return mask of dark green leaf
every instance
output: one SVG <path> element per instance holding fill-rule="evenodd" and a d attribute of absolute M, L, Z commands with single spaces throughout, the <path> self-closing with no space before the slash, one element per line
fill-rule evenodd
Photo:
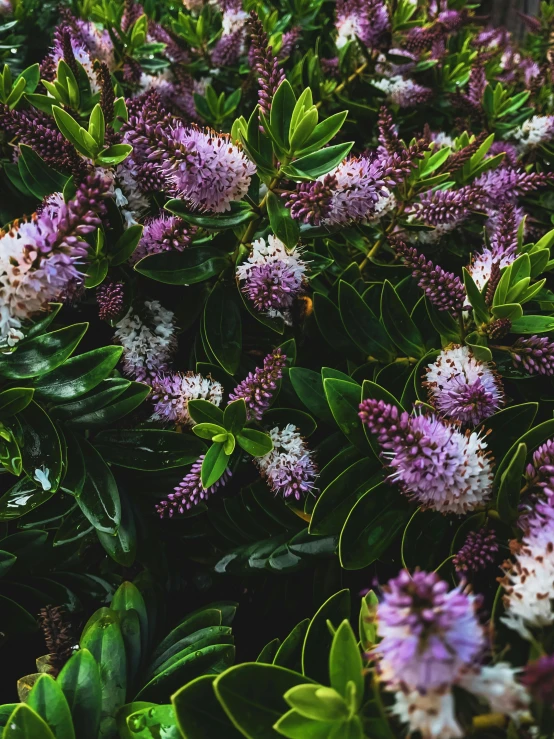
<path fill-rule="evenodd" d="M 501 476 L 498 491 L 496 503 L 498 512 L 502 520 L 508 523 L 513 523 L 518 518 L 521 491 L 527 453 L 527 448 L 525 444 L 521 442 L 515 451 Z"/>
<path fill-rule="evenodd" d="M 206 337 L 211 350 L 219 363 L 230 374 L 235 374 L 239 365 L 242 347 L 242 330 L 240 310 L 237 304 L 234 292 L 224 287 L 221 283 L 216 283 L 206 303 L 204 314 Z"/>
<path fill-rule="evenodd" d="M 112 346 L 106 346 L 71 358 L 55 371 L 39 379 L 35 385 L 35 391 L 38 398 L 57 403 L 70 400 L 86 393 L 101 383 L 113 370 L 122 354 L 122 347 Z"/>
<path fill-rule="evenodd" d="M 14 711 L 9 718 L 2 735 L 3 739 L 55 739 L 54 735 L 51 731 L 46 722 L 31 708 L 27 704 L 21 703 Z"/>
<path fill-rule="evenodd" d="M 20 412 L 27 407 L 33 398 L 34 391 L 33 388 L 11 388 L 0 392 L 0 417 L 6 417 L 14 415 Z"/>
<path fill-rule="evenodd" d="M 224 426 L 224 412 L 217 406 L 204 399 L 193 399 L 188 402 L 187 408 L 193 420 L 197 423 L 214 423 L 221 426 Z"/>
<path fill-rule="evenodd" d="M 86 472 L 86 476 L 81 493 L 77 498 L 78 504 L 85 516 L 96 529 L 107 534 L 115 535 L 121 520 L 121 507 L 119 493 L 115 479 L 110 469 L 104 461 L 100 453 L 87 441 L 79 436 L 78 441 L 83 456 Z"/>
<path fill-rule="evenodd" d="M 321 374 L 309 369 L 294 367 L 289 370 L 289 378 L 294 389 L 299 398 L 309 411 L 324 421 L 328 422 L 332 421 L 333 417 L 329 409 L 323 386 L 323 381 Z"/>
<path fill-rule="evenodd" d="M 10 354 L 0 354 L 0 375 L 12 379 L 18 379 L 36 377 L 52 371 L 62 364 L 73 352 L 86 332 L 89 324 L 83 323 L 69 326 L 53 332 L 27 340 L 22 341 L 14 352 Z"/>
<path fill-rule="evenodd" d="M 539 334 L 554 331 L 554 317 L 550 316 L 525 315 L 512 322 L 511 331 L 516 334 Z"/>
<path fill-rule="evenodd" d="M 175 711 L 178 725 L 183 735 L 189 739 L 241 739 L 245 736 L 235 728 L 225 713 L 216 697 L 213 686 L 216 675 L 205 675 L 197 678 L 180 689 L 172 697 L 172 701 Z"/>
<path fill-rule="evenodd" d="M 324 379 L 324 390 L 333 416 L 340 429 L 349 441 L 365 455 L 369 450 L 368 444 L 361 421 L 358 415 L 361 398 L 361 387 L 354 382 L 333 378 Z"/>
<path fill-rule="evenodd" d="M 245 402 L 243 398 L 238 399 L 229 403 L 225 409 L 224 413 L 223 424 L 226 430 L 235 435 L 241 431 L 246 423 L 247 415 Z"/>
<path fill-rule="evenodd" d="M 293 176 L 297 173 L 315 179 L 327 173 L 340 164 L 350 151 L 354 142 L 348 142 L 341 144 L 333 145 L 320 150 L 297 159 L 293 163 L 292 165 L 284 169 Z"/>
<path fill-rule="evenodd" d="M 211 245 L 204 246 L 191 246 L 181 252 L 175 251 L 167 251 L 144 257 L 134 266 L 137 272 L 159 282 L 176 285 L 188 285 L 205 281 L 218 274 L 230 265 L 227 255 L 219 249 Z"/>
<path fill-rule="evenodd" d="M 291 215 L 290 209 L 285 206 L 281 198 L 271 191 L 269 191 L 267 201 L 268 214 L 272 231 L 290 250 L 297 245 L 299 238 L 299 228 L 298 221 L 294 220 Z"/>
<path fill-rule="evenodd" d="M 339 306 L 342 320 L 347 333 L 365 355 L 386 363 L 390 362 L 394 358 L 395 348 L 382 325 L 353 286 L 341 280 L 339 287 Z"/>
<path fill-rule="evenodd" d="M 47 674 L 43 674 L 38 678 L 31 691 L 26 703 L 48 724 L 56 739 L 75 739 L 75 734 L 69 706 L 59 683 L 54 678 Z"/>
<path fill-rule="evenodd" d="M 240 207 L 231 210 L 231 213 L 223 214 L 206 215 L 195 213 L 191 213 L 186 203 L 178 199 L 174 199 L 167 202 L 164 207 L 170 212 L 188 222 L 199 227 L 214 230 L 220 230 L 233 229 L 246 223 L 254 218 L 255 214 L 252 210 Z"/>
<path fill-rule="evenodd" d="M 269 453 L 273 448 L 273 443 L 271 438 L 268 434 L 249 428 L 245 428 L 237 435 L 236 439 L 239 446 L 252 456 L 257 457 L 261 457 Z"/>
<path fill-rule="evenodd" d="M 330 621 L 336 629 L 344 619 L 349 619 L 351 610 L 350 590 L 344 589 L 331 596 L 319 609 L 311 621 L 306 634 L 302 654 L 302 671 L 305 676 L 325 685 L 329 684 L 329 666 L 328 657 L 333 639 L 326 621 Z"/>
<path fill-rule="evenodd" d="M 67 181 L 68 177 L 60 173 L 48 166 L 40 156 L 30 147 L 20 143 L 21 156 L 19 162 L 19 168 L 23 181 L 30 191 L 40 200 L 53 193 L 62 191 Z"/>
<path fill-rule="evenodd" d="M 134 469 L 149 471 L 162 470 L 192 464 L 205 452 L 206 447 L 200 439 L 190 434 L 183 434 L 168 430 L 152 429 L 120 429 L 100 432 L 95 438 L 95 445 L 106 460 L 113 464 Z"/>
<path fill-rule="evenodd" d="M 37 470 L 41 470 L 48 477 L 48 482 L 41 483 L 43 488 L 49 484 L 45 489 L 52 493 L 58 489 L 62 472 L 62 451 L 59 437 L 55 427 L 46 412 L 33 400 L 18 416 L 23 434 L 23 441 L 21 445 L 23 468 L 32 479 L 37 475 Z"/>
<path fill-rule="evenodd" d="M 131 382 L 122 392 L 117 394 L 117 397 L 107 404 L 100 408 L 87 413 L 77 414 L 70 416 L 66 421 L 67 425 L 77 428 L 90 428 L 109 425 L 114 423 L 130 413 L 140 405 L 150 393 L 151 389 L 148 385 L 136 382 Z"/>
<path fill-rule="evenodd" d="M 99 668 L 92 654 L 86 649 L 81 649 L 72 656 L 62 669 L 57 680 L 68 703 L 72 715 L 76 738 L 81 739 L 98 739 L 98 732 L 100 721 L 102 690 Z"/>
<path fill-rule="evenodd" d="M 131 256 L 135 250 L 141 238 L 143 231 L 143 225 L 135 224 L 126 229 L 110 251 L 109 258 L 113 266 L 119 265 L 127 261 Z"/>
<path fill-rule="evenodd" d="M 382 319 L 386 332 L 397 347 L 408 357 L 421 358 L 426 352 L 423 339 L 419 330 L 411 318 L 391 283 L 387 279 L 383 286 L 381 305 Z"/>

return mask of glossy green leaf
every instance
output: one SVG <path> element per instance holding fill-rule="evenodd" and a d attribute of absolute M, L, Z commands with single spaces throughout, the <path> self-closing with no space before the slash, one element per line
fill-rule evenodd
<path fill-rule="evenodd" d="M 114 166 L 124 161 L 132 153 L 132 146 L 128 144 L 113 144 L 113 145 L 101 151 L 96 157 L 96 162 L 103 165 L 110 166 Z"/>
<path fill-rule="evenodd" d="M 100 608 L 84 628 L 80 643 L 82 649 L 88 649 L 100 667 L 101 699 L 100 725 L 98 739 L 112 737 L 116 727 L 116 712 L 125 701 L 127 678 L 125 648 L 117 614 L 108 608 Z"/>
<path fill-rule="evenodd" d="M 381 323 L 376 317 L 360 295 L 353 286 L 341 280 L 339 287 L 339 305 L 342 321 L 347 332 L 350 337 L 365 355 L 387 363 L 391 361 L 395 354 L 395 348 Z"/>
<path fill-rule="evenodd" d="M 519 513 L 519 506 L 521 498 L 521 491 L 523 484 L 523 477 L 527 454 L 527 448 L 524 443 L 520 443 L 515 451 L 501 476 L 498 491 L 496 503 L 498 512 L 502 520 L 508 523 L 512 523 L 516 521 Z"/>
<path fill-rule="evenodd" d="M 214 230 L 222 230 L 233 229 L 245 224 L 254 218 L 255 214 L 252 210 L 240 207 L 232 208 L 230 213 L 220 214 L 205 214 L 192 213 L 185 202 L 177 199 L 174 199 L 167 202 L 164 207 L 170 212 L 188 222 L 199 227 Z"/>
<path fill-rule="evenodd" d="M 75 349 L 86 332 L 88 324 L 83 323 L 66 327 L 53 332 L 22 341 L 14 352 L 10 354 L 0 354 L 0 375 L 10 379 L 19 379 L 36 377 L 52 371 L 65 362 Z"/>
<path fill-rule="evenodd" d="M 130 730 L 129 736 L 133 739 L 181 739 L 181 733 L 177 727 L 175 713 L 172 705 L 158 705 L 160 706 L 145 707 L 127 717 L 127 725 Z"/>
<path fill-rule="evenodd" d="M 146 471 L 153 471 L 185 466 L 194 462 L 205 452 L 206 446 L 202 440 L 190 434 L 181 434 L 174 431 L 155 429 L 120 429 L 100 432 L 95 438 L 95 445 L 106 461 L 119 466 Z"/>
<path fill-rule="evenodd" d="M 7 491 L 0 498 L 0 521 L 7 521 L 19 518 L 29 513 L 49 500 L 50 500 L 53 494 L 51 491 L 45 491 L 39 484 L 29 477 L 26 476 L 21 478 Z"/>
<path fill-rule="evenodd" d="M 216 676 L 212 675 L 205 675 L 195 679 L 184 686 L 173 695 L 171 699 L 175 711 L 177 722 L 183 736 L 192 739 L 242 739 L 245 735 L 236 729 L 224 711 L 214 692 L 213 686 Z"/>
<path fill-rule="evenodd" d="M 328 657 L 333 639 L 327 624 L 329 620 L 332 626 L 337 628 L 343 620 L 350 618 L 351 607 L 350 592 L 345 589 L 336 593 L 323 603 L 311 621 L 306 634 L 302 654 L 302 671 L 305 676 L 323 684 L 329 684 L 329 664 Z"/>
<path fill-rule="evenodd" d="M 550 316 L 536 315 L 525 315 L 517 319 L 512 323 L 511 332 L 518 334 L 535 334 L 546 333 L 554 330 L 554 317 Z"/>
<path fill-rule="evenodd" d="M 21 425 L 22 435 L 22 441 L 21 445 L 23 468 L 29 476 L 34 479 L 40 478 L 40 483 L 45 491 L 53 493 L 58 489 L 62 472 L 62 450 L 59 437 L 55 427 L 47 413 L 33 400 L 18 416 Z"/>
<path fill-rule="evenodd" d="M 294 367 L 289 369 L 289 377 L 292 385 L 298 397 L 310 412 L 319 418 L 327 422 L 332 421 L 333 417 L 329 409 L 323 386 L 323 381 L 321 374 L 312 370 L 298 367 Z"/>
<path fill-rule="evenodd" d="M 100 384 L 110 373 L 114 369 L 122 354 L 122 347 L 112 346 L 105 346 L 72 358 L 56 370 L 41 378 L 36 382 L 35 391 L 38 398 L 57 403 L 68 401 L 86 393 Z"/>
<path fill-rule="evenodd" d="M 297 245 L 299 238 L 299 228 L 298 221 L 293 219 L 290 213 L 290 209 L 285 206 L 283 200 L 271 191 L 268 194 L 267 204 L 268 214 L 272 231 L 290 250 Z"/>
<path fill-rule="evenodd" d="M 115 535 L 121 520 L 121 507 L 119 493 L 115 479 L 110 469 L 96 448 L 83 438 L 79 436 L 78 441 L 82 453 L 86 471 L 86 475 L 81 493 L 77 498 L 78 504 L 85 516 L 96 529 L 111 535 Z"/>
<path fill-rule="evenodd" d="M 58 677 L 57 682 L 65 696 L 71 712 L 76 738 L 81 739 L 98 739 L 102 701 L 102 686 L 98 664 L 88 649 L 79 649 L 68 661 L 62 669 Z"/>
<path fill-rule="evenodd" d="M 294 160 L 293 164 L 284 170 L 293 176 L 300 175 L 315 179 L 326 174 L 340 164 L 350 151 L 354 142 L 348 142 L 346 143 L 333 145 Z"/>
<path fill-rule="evenodd" d="M 203 488 L 208 489 L 219 480 L 227 468 L 229 456 L 226 452 L 222 443 L 212 443 L 205 455 L 202 465 L 201 472 L 201 479 Z"/>
<path fill-rule="evenodd" d="M 242 347 L 242 330 L 240 310 L 237 304 L 234 292 L 225 288 L 221 283 L 216 283 L 206 303 L 204 312 L 206 337 L 211 350 L 219 363 L 230 374 L 235 374 L 239 365 Z"/>
<path fill-rule="evenodd" d="M 246 423 L 247 415 L 245 402 L 243 398 L 238 399 L 229 403 L 225 409 L 224 414 L 223 424 L 226 430 L 235 435 L 241 431 Z"/>
<path fill-rule="evenodd" d="M 143 226 L 139 224 L 134 224 L 125 230 L 109 253 L 109 258 L 112 265 L 115 266 L 122 264 L 128 260 L 134 252 L 141 238 L 143 231 Z"/>
<path fill-rule="evenodd" d="M 145 257 L 135 264 L 135 270 L 145 276 L 162 283 L 176 285 L 189 285 L 205 281 L 218 274 L 229 265 L 228 257 L 225 253 L 213 246 L 207 245 L 205 246 L 192 246 L 182 251 L 166 251 Z"/>
<path fill-rule="evenodd" d="M 365 455 L 370 450 L 366 439 L 361 421 L 358 415 L 361 398 L 361 387 L 353 382 L 335 378 L 326 378 L 323 383 L 329 407 L 338 426 L 349 441 L 360 451 Z"/>
<path fill-rule="evenodd" d="M 361 704 L 364 691 L 364 679 L 362 658 L 356 638 L 348 620 L 344 620 L 337 629 L 334 635 L 329 657 L 330 686 L 346 699 L 347 695 L 347 686 L 350 680 L 355 686 L 357 707 Z"/>
<path fill-rule="evenodd" d="M 56 739 L 45 721 L 30 707 L 26 703 L 21 703 L 13 712 L 9 718 L 2 735 L 2 739 Z"/>
<path fill-rule="evenodd" d="M 299 674 L 278 666 L 259 663 L 247 663 L 238 665 L 228 670 L 216 679 L 214 687 L 217 696 L 223 708 L 235 727 L 250 739 L 272 739 L 279 736 L 272 727 L 288 708 L 283 696 L 293 686 L 307 682 L 306 678 Z"/>
<path fill-rule="evenodd" d="M 63 175 L 50 167 L 44 161 L 32 148 L 24 144 L 20 144 L 21 156 L 19 162 L 19 169 L 24 183 L 35 196 L 40 200 L 53 193 L 62 191 L 68 179 L 67 175 Z"/>
<path fill-rule="evenodd" d="M 286 739 L 329 739 L 331 733 L 339 724 L 335 721 L 323 721 L 310 719 L 303 716 L 295 710 L 291 709 L 280 718 L 276 723 L 274 728 L 280 736 L 288 737 Z"/>
<path fill-rule="evenodd" d="M 27 407 L 33 398 L 34 392 L 34 388 L 10 388 L 0 392 L 0 418 L 11 416 L 21 412 L 25 408 Z"/>
<path fill-rule="evenodd" d="M 120 492 L 121 514 L 121 518 L 119 526 L 115 535 L 103 532 L 97 529 L 96 532 L 99 540 L 104 549 L 113 560 L 122 566 L 127 567 L 131 567 L 134 563 L 137 550 L 137 535 L 135 521 L 132 507 L 127 497 Z"/>
<path fill-rule="evenodd" d="M 261 457 L 269 453 L 273 448 L 273 443 L 271 438 L 268 434 L 249 428 L 244 428 L 236 437 L 237 442 L 241 448 L 254 457 Z"/>
<path fill-rule="evenodd" d="M 113 400 L 102 407 L 89 412 L 73 415 L 66 420 L 66 424 L 74 428 L 86 429 L 114 424 L 117 421 L 130 413 L 142 404 L 151 391 L 150 386 L 143 383 L 131 382 L 131 384 L 124 388 L 122 392 L 117 394 Z"/>
<path fill-rule="evenodd" d="M 27 705 L 33 709 L 49 726 L 56 739 L 75 739 L 75 734 L 69 706 L 59 683 L 47 674 L 42 674 L 34 685 L 27 700 Z"/>
<path fill-rule="evenodd" d="M 383 286 L 381 305 L 382 318 L 385 329 L 390 338 L 405 356 L 419 358 L 423 357 L 426 351 L 423 339 L 419 330 L 411 318 L 391 283 L 387 279 Z"/>

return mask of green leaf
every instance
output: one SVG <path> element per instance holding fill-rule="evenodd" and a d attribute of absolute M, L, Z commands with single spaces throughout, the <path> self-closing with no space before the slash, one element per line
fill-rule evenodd
<path fill-rule="evenodd" d="M 330 116 L 318 124 L 314 129 L 308 140 L 304 143 L 299 154 L 306 155 L 319 150 L 335 136 L 341 128 L 348 114 L 347 110 Z"/>
<path fill-rule="evenodd" d="M 313 302 L 315 316 L 318 327 L 323 337 L 332 348 L 337 352 L 350 358 L 358 359 L 360 356 L 360 351 L 345 332 L 339 309 L 335 305 L 329 298 L 321 293 L 315 292 Z"/>
<path fill-rule="evenodd" d="M 512 322 L 511 332 L 518 334 L 539 334 L 554 331 L 554 317 L 550 316 L 532 315 L 524 315 L 524 316 Z"/>
<path fill-rule="evenodd" d="M 80 642 L 81 649 L 88 649 L 100 667 L 101 699 L 101 712 L 98 739 L 106 739 L 113 736 L 116 729 L 116 713 L 125 701 L 127 679 L 126 672 L 126 661 L 125 648 L 117 614 L 113 610 L 106 608 L 100 608 L 91 618 L 85 627 Z"/>
<path fill-rule="evenodd" d="M 548 438 L 554 434 L 554 419 L 550 419 L 532 428 L 528 431 L 520 436 L 507 453 L 497 464 L 495 476 L 495 484 L 499 483 L 519 444 L 526 444 L 528 453 L 533 452 L 536 448 Z M 521 434 L 521 428 L 517 431 Z"/>
<path fill-rule="evenodd" d="M 407 357 L 422 358 L 426 352 L 424 341 L 419 330 L 411 318 L 393 286 L 389 281 L 385 280 L 382 293 L 381 302 L 382 319 L 386 332 L 394 343 Z"/>
<path fill-rule="evenodd" d="M 97 144 L 87 131 L 80 126 L 71 115 L 58 106 L 54 105 L 52 110 L 57 126 L 62 134 L 75 148 L 79 153 L 88 158 L 93 157 L 97 150 Z"/>
<path fill-rule="evenodd" d="M 214 287 L 206 303 L 204 310 L 204 316 L 206 337 L 210 348 L 220 365 L 231 375 L 235 374 L 239 365 L 242 347 L 242 330 L 240 309 L 237 304 L 234 291 L 227 289 L 219 282 Z"/>
<path fill-rule="evenodd" d="M 21 703 L 13 712 L 9 718 L 2 735 L 2 739 L 56 739 L 45 721 L 30 707 L 26 703 Z"/>
<path fill-rule="evenodd" d="M 81 493 L 77 498 L 78 504 L 85 516 L 97 530 L 110 534 L 115 535 L 121 520 L 121 507 L 118 489 L 115 479 L 110 469 L 106 464 L 101 455 L 90 443 L 80 436 L 78 442 L 83 456 L 86 472 L 86 476 Z"/>
<path fill-rule="evenodd" d="M 202 463 L 201 474 L 202 487 L 207 490 L 219 480 L 224 473 L 227 467 L 229 456 L 226 452 L 222 443 L 213 443 L 209 448 L 205 455 L 204 459 Z"/>
<path fill-rule="evenodd" d="M 273 448 L 273 443 L 271 438 L 268 434 L 249 428 L 243 428 L 241 432 L 236 437 L 237 442 L 241 448 L 254 457 L 262 457 L 269 453 Z"/>
<path fill-rule="evenodd" d="M 216 697 L 213 687 L 216 676 L 212 675 L 204 675 L 190 682 L 180 689 L 171 697 L 180 731 L 188 739 L 240 739 L 244 737 L 243 733 L 238 731 L 227 716 Z"/>
<path fill-rule="evenodd" d="M 105 132 L 105 120 L 101 105 L 98 102 L 94 107 L 90 115 L 89 120 L 88 132 L 100 147 L 104 146 Z"/>
<path fill-rule="evenodd" d="M 90 289 L 96 287 L 102 283 L 106 277 L 109 269 L 109 262 L 107 258 L 101 257 L 89 262 L 86 267 L 85 288 Z M 97 233 L 101 234 L 103 232 L 99 231 Z"/>
<path fill-rule="evenodd" d="M 463 273 L 464 283 L 469 301 L 472 306 L 477 323 L 487 323 L 489 320 L 489 312 L 483 296 L 477 287 L 470 273 L 463 267 Z"/>
<path fill-rule="evenodd" d="M 120 492 L 121 512 L 121 520 L 116 534 L 112 535 L 96 529 L 96 533 L 99 540 L 104 549 L 113 560 L 124 567 L 131 567 L 134 563 L 136 557 L 137 543 L 136 526 L 133 511 L 127 496 Z"/>
<path fill-rule="evenodd" d="M 38 678 L 31 691 L 27 700 L 27 705 L 31 708 L 48 724 L 56 739 L 75 739 L 75 734 L 69 706 L 59 683 L 46 673 Z"/>
<path fill-rule="evenodd" d="M 292 218 L 290 209 L 285 206 L 282 199 L 269 190 L 267 200 L 267 208 L 271 228 L 274 234 L 290 249 L 297 245 L 299 238 L 299 225 L 297 221 Z"/>
<path fill-rule="evenodd" d="M 38 627 L 36 619 L 26 610 L 16 602 L 0 594 L 0 607 L 2 614 L 2 624 L 3 632 L 8 639 L 17 634 L 28 634 L 36 631 Z"/>
<path fill-rule="evenodd" d="M 382 483 L 362 496 L 352 509 L 341 532 L 339 544 L 339 554 L 341 565 L 345 570 L 363 569 L 381 557 L 404 528 L 411 514 L 409 503 L 405 499 L 391 493 L 389 483 Z"/>
<path fill-rule="evenodd" d="M 342 697 L 347 698 L 347 686 L 350 681 L 354 684 L 356 692 L 356 706 L 360 707 L 364 692 L 364 680 L 362 659 L 356 638 L 348 620 L 344 620 L 340 625 L 335 633 L 332 644 L 329 659 L 330 684 Z"/>
<path fill-rule="evenodd" d="M 32 148 L 24 144 L 20 144 L 21 156 L 18 163 L 21 176 L 23 181 L 29 190 L 40 200 L 53 193 L 62 191 L 68 179 L 67 175 L 63 175 L 50 167 L 44 161 Z"/>
<path fill-rule="evenodd" d="M 112 424 L 133 411 L 142 403 L 149 394 L 151 389 L 148 385 L 136 382 L 132 382 L 127 386 L 108 403 L 89 412 L 77 414 L 73 415 L 66 420 L 66 425 L 76 428 L 87 429 Z M 62 408 L 66 409 L 69 404 L 65 404 Z"/>
<path fill-rule="evenodd" d="M 165 204 L 164 208 L 175 215 L 192 224 L 203 228 L 217 231 L 222 230 L 233 229 L 245 224 L 254 218 L 256 214 L 252 210 L 242 207 L 231 207 L 231 213 L 223 214 L 205 215 L 201 215 L 197 213 L 191 213 L 186 203 L 182 200 L 174 199 L 169 201 Z"/>
<path fill-rule="evenodd" d="M 302 674 L 320 683 L 327 684 L 329 680 L 329 664 L 328 657 L 333 639 L 327 624 L 328 620 L 334 626 L 338 626 L 344 620 L 350 618 L 351 604 L 349 590 L 343 589 L 332 596 L 320 607 L 311 621 L 306 634 L 302 654 Z"/>
<path fill-rule="evenodd" d="M 133 713 L 127 717 L 127 725 L 130 730 L 129 739 L 156 739 L 159 737 L 165 739 L 182 739 L 181 734 L 176 724 L 176 720 L 173 707 L 172 705 L 157 705 L 159 706 L 146 707 Z"/>
<path fill-rule="evenodd" d="M 34 388 L 10 388 L 0 392 L 0 417 L 5 418 L 19 413 L 27 407 L 33 398 L 34 392 Z"/>
<path fill-rule="evenodd" d="M 109 259 L 112 265 L 115 266 L 122 264 L 128 260 L 134 252 L 141 238 L 143 231 L 143 226 L 139 224 L 134 224 L 125 230 L 109 253 Z"/>
<path fill-rule="evenodd" d="M 196 424 L 193 428 L 193 433 L 201 438 L 211 440 L 216 436 L 222 435 L 226 437 L 226 430 L 221 426 L 208 422 Z M 217 441 L 221 441 L 218 438 Z"/>
<path fill-rule="evenodd" d="M 519 506 L 524 472 L 527 453 L 527 446 L 522 442 L 517 448 L 505 470 L 501 476 L 496 503 L 497 509 L 501 519 L 507 523 L 513 523 L 517 519 L 519 512 L 518 508 Z"/>
<path fill-rule="evenodd" d="M 301 401 L 311 413 L 326 422 L 332 421 L 333 417 L 329 409 L 323 386 L 323 381 L 321 374 L 312 370 L 298 367 L 289 368 L 289 377 L 294 390 Z"/>
<path fill-rule="evenodd" d="M 282 149 L 288 150 L 289 146 L 289 132 L 291 119 L 296 102 L 296 97 L 290 84 L 287 80 L 283 80 L 273 96 L 270 114 L 269 126 L 272 137 L 276 139 Z"/>
<path fill-rule="evenodd" d="M 20 379 L 36 377 L 52 371 L 64 362 L 72 354 L 84 335 L 88 327 L 86 323 L 69 326 L 53 332 L 27 340 L 22 341 L 14 352 L 10 354 L 0 354 L 0 375 L 10 379 Z"/>
<path fill-rule="evenodd" d="M 243 398 L 238 399 L 229 403 L 225 409 L 223 419 L 223 424 L 226 430 L 234 435 L 238 434 L 242 430 L 246 423 L 247 417 L 246 404 Z"/>
<path fill-rule="evenodd" d="M 293 177 L 307 177 L 311 179 L 316 179 L 327 173 L 340 164 L 350 151 L 354 142 L 348 142 L 346 143 L 333 145 L 294 160 L 293 164 L 283 168 L 284 174 L 289 174 Z"/>
<path fill-rule="evenodd" d="M 305 684 L 296 686 L 287 691 L 284 696 L 288 704 L 303 716 L 314 720 L 329 721 L 343 720 L 348 717 L 348 708 L 343 698 L 334 689 L 317 685 Z"/>
<path fill-rule="evenodd" d="M 71 358 L 55 371 L 39 379 L 35 385 L 35 391 L 38 398 L 57 403 L 73 399 L 86 393 L 101 383 L 114 369 L 122 354 L 122 347 L 106 346 Z"/>
<path fill-rule="evenodd" d="M 21 445 L 23 468 L 31 478 L 35 477 L 37 469 L 42 471 L 47 476 L 50 487 L 44 488 L 51 494 L 57 491 L 60 482 L 62 471 L 62 450 L 59 437 L 55 427 L 47 413 L 33 400 L 18 416 L 21 425 L 23 437 Z M 43 489 L 46 483 L 42 483 Z"/>
<path fill-rule="evenodd" d="M 361 421 L 358 415 L 361 398 L 361 387 L 353 381 L 348 381 L 335 378 L 326 378 L 323 383 L 325 394 L 330 408 L 337 425 L 349 441 L 365 455 L 368 451 L 368 444 Z"/>
<path fill-rule="evenodd" d="M 81 649 L 73 655 L 63 667 L 58 677 L 57 682 L 65 696 L 71 712 L 76 738 L 81 739 L 98 739 L 98 732 L 100 721 L 102 690 L 99 668 L 94 658 L 88 649 Z"/>
<path fill-rule="evenodd" d="M 498 464 L 519 438 L 524 433 L 531 427 L 538 410 L 538 403 L 529 402 L 509 407 L 499 411 L 484 421 L 478 429 L 487 433 L 486 440 L 487 446 L 497 464 Z"/>
<path fill-rule="evenodd" d="M 306 682 L 306 678 L 299 674 L 278 666 L 259 663 L 246 663 L 231 668 L 218 677 L 214 683 L 215 692 L 226 713 L 235 727 L 250 739 L 273 739 L 279 736 L 272 727 L 288 708 L 283 696 L 292 687 Z"/>
<path fill-rule="evenodd" d="M 144 257 L 134 266 L 137 272 L 159 282 L 176 285 L 189 285 L 205 281 L 216 275 L 230 265 L 227 255 L 219 249 L 210 245 L 204 246 L 191 246 L 181 252 L 175 251 L 168 251 Z"/>
<path fill-rule="evenodd" d="M 133 150 L 132 146 L 128 144 L 113 144 L 113 145 L 101 151 L 95 158 L 95 162 L 102 165 L 111 166 L 115 166 L 126 160 Z"/>
<path fill-rule="evenodd" d="M 11 568 L 17 560 L 17 556 L 10 552 L 0 550 L 0 577 L 3 577 Z"/>
<path fill-rule="evenodd" d="M 100 432 L 95 438 L 95 445 L 100 452 L 107 461 L 118 466 L 147 471 L 153 471 L 185 466 L 194 462 L 205 452 L 206 447 L 200 439 L 191 435 L 178 433 L 174 431 L 155 429 L 121 429 Z"/>
<path fill-rule="evenodd" d="M 101 409 L 113 403 L 113 401 L 124 393 L 124 391 L 131 387 L 132 381 L 119 377 L 114 377 L 102 381 L 94 390 L 74 401 L 55 406 L 51 411 L 55 417 L 65 421 L 84 416 L 90 413 Z"/>
<path fill-rule="evenodd" d="M 395 349 L 381 323 L 354 287 L 341 279 L 339 283 L 339 305 L 342 321 L 349 336 L 367 357 L 373 357 L 382 362 L 387 363 L 393 360 L 395 353 Z"/>
<path fill-rule="evenodd" d="M 295 710 L 293 709 L 283 715 L 276 723 L 274 727 L 278 734 L 286 737 L 289 739 L 329 739 L 331 733 L 336 727 L 341 725 L 334 721 L 323 721 L 310 719 L 303 716 Z"/>
<path fill-rule="evenodd" d="M 30 477 L 21 477 L 16 484 L 4 493 L 0 499 L 0 521 L 7 521 L 19 518 L 29 513 L 39 506 L 48 501 L 52 497 L 53 493 L 49 490 L 45 490 Z"/>
<path fill-rule="evenodd" d="M 222 426 L 224 425 L 224 412 L 217 406 L 204 399 L 193 399 L 188 402 L 187 407 L 189 414 L 196 423 L 202 423 L 207 422 L 216 424 Z"/>

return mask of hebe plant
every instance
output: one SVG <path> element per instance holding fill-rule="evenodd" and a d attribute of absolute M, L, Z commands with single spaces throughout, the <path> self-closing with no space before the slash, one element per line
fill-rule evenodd
<path fill-rule="evenodd" d="M 553 2 L 543 1 L 537 17 L 521 16 L 527 32 L 518 44 L 506 29 L 490 27 L 478 4 L 459 0 L 338 0 L 331 4 L 298 0 L 161 3 L 82 0 L 56 8 L 9 0 L 0 5 L 0 188 L 0 643 L 6 656 L 0 723 L 3 739 L 179 739 L 357 739 L 549 736 L 553 735 L 554 431 L 551 382 L 554 375 L 553 197 L 554 125 L 552 66 Z"/>

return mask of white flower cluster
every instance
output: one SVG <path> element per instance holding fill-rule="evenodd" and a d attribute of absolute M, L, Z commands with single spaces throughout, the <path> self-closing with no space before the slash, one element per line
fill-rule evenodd
<path fill-rule="evenodd" d="M 296 427 L 289 424 L 282 429 L 275 427 L 268 432 L 273 442 L 274 449 L 266 455 L 255 460 L 260 472 L 267 480 L 271 489 L 276 493 L 282 494 L 286 498 L 294 498 L 298 500 L 306 493 L 313 490 L 317 470 L 311 457 L 311 453 Z"/>
<path fill-rule="evenodd" d="M 116 204 L 119 208 L 124 219 L 126 228 L 138 223 L 138 219 L 150 206 L 149 200 L 140 189 L 136 179 L 136 166 L 131 156 L 116 167 L 114 177 L 114 193 Z"/>
<path fill-rule="evenodd" d="M 164 308 L 157 300 L 145 301 L 144 306 L 147 312 L 147 322 L 131 309 L 124 318 L 116 324 L 115 340 L 123 346 L 124 352 L 124 370 L 126 374 L 140 381 L 148 380 L 167 370 L 167 364 L 175 348 L 176 343 L 174 317 L 173 312 Z"/>
<path fill-rule="evenodd" d="M 518 142 L 518 147 L 522 153 L 549 140 L 554 137 L 554 116 L 548 116 L 534 115 L 513 131 L 510 136 Z"/>
<path fill-rule="evenodd" d="M 167 421 L 182 425 L 193 426 L 194 422 L 189 413 L 188 408 L 188 400 L 204 399 L 218 406 L 221 404 L 223 396 L 223 387 L 219 382 L 195 373 L 190 372 L 186 374 L 178 373 L 160 376 L 153 384 L 154 394 L 154 412 L 151 420 Z"/>

